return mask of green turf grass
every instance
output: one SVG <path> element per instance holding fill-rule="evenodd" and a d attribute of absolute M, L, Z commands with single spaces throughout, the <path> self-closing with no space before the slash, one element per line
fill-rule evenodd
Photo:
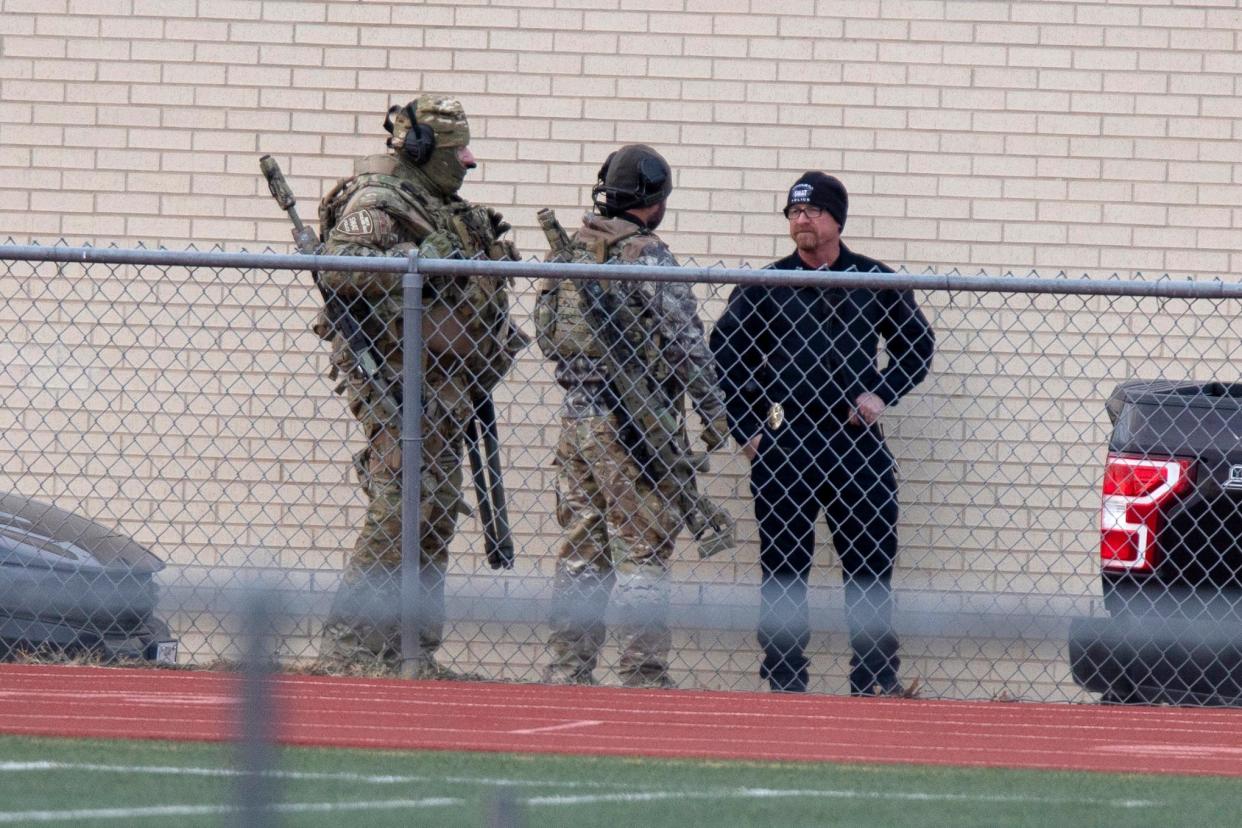
<path fill-rule="evenodd" d="M 407 752 L 287 748 L 279 751 L 279 776 L 271 780 L 284 812 L 278 824 L 304 826 L 482 826 L 501 796 L 528 826 L 766 826 L 1023 826 L 1236 826 L 1242 809 L 1242 779 L 887 766 L 666 760 L 473 753 Z M 194 743 L 69 740 L 0 736 L 0 825 L 174 825 L 178 828 L 236 823 L 227 811 L 239 785 L 234 773 L 236 753 L 231 746 Z"/>

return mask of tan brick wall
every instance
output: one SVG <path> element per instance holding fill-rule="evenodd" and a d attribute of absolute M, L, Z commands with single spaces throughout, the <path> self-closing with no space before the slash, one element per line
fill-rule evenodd
<path fill-rule="evenodd" d="M 276 153 L 307 200 L 348 172 L 352 157 L 380 146 L 379 117 L 386 105 L 424 89 L 457 92 L 470 113 L 482 166 L 464 194 L 495 203 L 512 217 L 524 249 L 539 250 L 532 213 L 537 206 L 576 207 L 584 202 L 595 169 L 610 146 L 641 139 L 664 148 L 678 171 L 668 238 L 685 258 L 762 261 L 785 249 L 776 208 L 787 181 L 808 166 L 839 172 L 854 195 L 848 238 L 880 256 L 909 266 L 1040 267 L 1230 275 L 1238 270 L 1238 251 L 1228 232 L 1238 229 L 1239 13 L 1235 4 L 931 2 L 792 0 L 760 13 L 744 2 L 581 3 L 558 0 L 447 3 L 82 0 L 2 0 L 0 231 L 18 238 L 64 236 L 72 240 L 242 246 L 285 243 L 284 229 L 252 170 L 257 153 Z"/>
<path fill-rule="evenodd" d="M 463 98 L 481 165 L 462 191 L 469 198 L 495 205 L 515 225 L 518 245 L 532 255 L 543 251 L 533 214 L 543 205 L 569 220 L 585 203 L 602 157 L 621 142 L 646 141 L 659 147 L 675 166 L 676 185 L 663 235 L 684 261 L 762 264 L 789 248 L 778 210 L 785 188 L 803 169 L 820 168 L 840 175 L 853 196 L 846 238 L 855 250 L 918 269 L 1233 277 L 1242 262 L 1242 14 L 1231 0 L 1189 6 L 1184 3 L 793 0 L 773 5 L 727 0 L 492 0 L 492 2 L 268 2 L 267 0 L 0 0 L 0 239 L 181 246 L 288 249 L 288 229 L 257 174 L 257 156 L 276 155 L 312 218 L 315 198 L 347 173 L 355 156 L 380 150 L 385 107 L 421 90 L 454 92 Z M 277 559 L 312 568 L 338 566 L 361 509 L 348 479 L 347 457 L 357 436 L 321 376 L 325 357 L 313 336 L 303 333 L 312 311 L 304 285 L 278 277 L 269 294 L 246 287 L 254 274 L 202 276 L 173 271 L 126 307 L 116 279 L 98 267 L 81 276 L 97 293 L 58 314 L 53 296 L 31 296 L 20 272 L 6 279 L 7 480 L 116 520 L 170 557 L 207 563 L 280 542 Z M 891 435 L 906 477 L 903 576 L 914 586 L 979 590 L 1087 593 L 1091 590 L 1092 505 L 1102 431 L 1101 403 L 1112 383 L 1133 374 L 1232 375 L 1232 318 L 1201 303 L 1158 317 L 1160 328 L 1135 320 L 1134 303 L 924 296 L 942 345 L 935 373 L 921 393 L 892 415 Z M 551 543 L 549 429 L 558 396 L 544 365 L 529 356 L 500 395 L 512 462 L 519 540 L 534 549 Z M 190 359 L 147 340 L 152 358 L 125 375 L 130 397 L 77 397 L 57 368 L 75 337 L 93 348 L 94 371 L 118 370 L 129 350 L 99 339 L 101 330 L 124 331 L 123 312 L 146 314 L 144 302 L 160 300 L 172 320 L 143 322 L 158 341 L 182 328 L 204 332 Z M 724 454 L 714 488 L 743 517 L 743 532 L 753 539 L 741 461 Z M 103 471 L 97 441 L 118 430 L 131 436 L 111 457 L 139 450 L 151 456 Z M 752 543 L 738 563 L 712 563 L 695 577 L 748 582 Z M 190 413 L 126 415 L 130 398 Z M 50 334 L 30 328 L 28 298 L 61 345 L 38 350 Z M 187 296 L 236 307 L 201 316 Z M 254 366 L 283 366 L 282 384 L 270 387 Z M 716 318 L 723 303 L 700 286 L 706 318 Z M 1041 480 L 1066 482 L 1058 495 L 1041 492 Z M 224 437 L 239 422 L 255 422 L 240 439 Z M 528 312 L 532 286 L 520 285 L 519 307 Z M 1166 308 L 1147 299 L 1139 318 Z M 177 452 L 197 451 L 182 472 Z"/>

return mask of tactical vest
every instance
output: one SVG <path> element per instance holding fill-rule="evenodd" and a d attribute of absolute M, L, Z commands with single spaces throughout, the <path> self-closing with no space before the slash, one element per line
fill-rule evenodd
<path fill-rule="evenodd" d="M 360 193 L 366 189 L 368 205 L 386 212 L 400 222 L 414 242 L 423 243 L 433 234 L 440 234 L 450 242 L 456 256 L 497 260 L 518 260 L 518 254 L 512 243 L 498 237 L 507 228 L 498 212 L 472 204 L 454 195 L 443 202 L 399 174 L 400 160 L 390 154 L 363 159 L 357 175 L 342 180 L 321 200 L 319 211 L 321 234 L 325 239 Z M 427 349 L 433 356 L 453 356 L 460 360 L 486 390 L 494 386 L 511 366 L 516 354 L 529 340 L 509 319 L 508 281 L 501 277 L 474 275 L 467 277 L 436 277 L 427 279 L 423 297 L 425 304 L 423 334 Z"/>
<path fill-rule="evenodd" d="M 447 201 L 438 199 L 398 173 L 401 161 L 391 154 L 364 159 L 356 175 L 339 181 L 321 201 L 319 209 L 321 235 L 325 238 L 358 193 L 365 188 L 379 189 L 369 206 L 375 206 L 403 222 L 419 242 L 430 231 L 442 232 L 455 242 L 457 250 L 463 258 L 483 257 L 494 260 L 516 260 L 516 252 L 510 242 L 499 239 L 498 225 L 504 225 L 499 214 L 485 206 L 473 205 L 456 195 L 449 196 Z"/>
<path fill-rule="evenodd" d="M 581 295 L 574 280 L 549 278 L 543 280 L 535 308 L 536 340 L 545 358 L 566 362 L 583 356 L 593 360 L 603 356 L 603 346 L 594 334 L 592 326 L 582 312 Z M 640 234 L 641 229 L 630 221 L 608 221 L 606 229 L 599 221 L 589 222 L 572 235 L 570 250 L 551 251 L 553 259 L 560 261 L 604 263 L 613 258 L 623 262 L 626 258 L 613 249 L 620 243 Z"/>

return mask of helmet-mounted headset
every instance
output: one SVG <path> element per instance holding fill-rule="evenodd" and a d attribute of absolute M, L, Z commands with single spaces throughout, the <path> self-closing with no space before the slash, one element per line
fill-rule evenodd
<path fill-rule="evenodd" d="M 597 175 L 597 182 L 592 191 L 593 202 L 598 212 L 606 216 L 614 216 L 633 209 L 650 206 L 666 199 L 672 190 L 671 171 L 666 161 L 653 149 L 639 145 L 631 145 L 611 153 L 600 168 Z"/>
<path fill-rule="evenodd" d="M 386 142 L 389 147 L 404 153 L 416 166 L 421 166 L 429 160 L 436 147 L 435 133 L 431 127 L 417 122 L 415 111 L 415 101 L 403 105 L 393 105 L 388 111 L 384 121 L 384 128 L 391 136 Z"/>

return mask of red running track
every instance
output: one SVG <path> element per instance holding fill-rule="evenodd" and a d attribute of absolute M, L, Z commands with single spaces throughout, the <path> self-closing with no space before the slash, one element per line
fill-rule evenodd
<path fill-rule="evenodd" d="M 453 750 L 732 759 L 914 764 L 1242 776 L 1242 709 L 1132 708 L 1055 704 L 869 699 L 731 692 L 636 690 L 602 687 L 549 687 L 541 685 L 281 676 L 274 682 L 279 738 L 284 744 L 416 750 Z M 0 733 L 69 737 L 221 741 L 237 737 L 240 678 L 222 673 L 83 667 L 0 665 Z"/>

